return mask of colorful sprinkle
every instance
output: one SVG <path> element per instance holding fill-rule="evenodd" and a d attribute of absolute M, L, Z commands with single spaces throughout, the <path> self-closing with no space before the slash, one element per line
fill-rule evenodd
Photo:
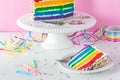
<path fill-rule="evenodd" d="M 30 70 L 35 71 L 36 71 L 36 69 L 32 67 L 32 66 L 28 64 L 25 64 L 22 66 Z"/>
<path fill-rule="evenodd" d="M 33 77 L 33 74 L 32 73 L 20 70 L 16 70 L 17 75 L 18 74 L 21 74 L 27 76 Z"/>
<path fill-rule="evenodd" d="M 35 60 L 33 58 L 32 62 L 33 68 L 37 68 L 37 64 Z"/>
<path fill-rule="evenodd" d="M 41 73 L 31 69 L 27 69 L 27 71 L 32 73 L 36 75 L 41 75 Z"/>

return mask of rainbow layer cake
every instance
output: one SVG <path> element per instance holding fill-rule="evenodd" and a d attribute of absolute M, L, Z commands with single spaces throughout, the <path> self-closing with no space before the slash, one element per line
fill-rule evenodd
<path fill-rule="evenodd" d="M 99 50 L 91 46 L 87 46 L 85 47 L 73 57 L 71 57 L 73 58 L 69 60 L 67 64 L 68 66 L 74 69 L 79 70 L 85 70 L 83 71 L 94 70 L 100 68 L 104 66 L 108 63 L 108 58 L 107 54 L 106 54 Z"/>
<path fill-rule="evenodd" d="M 34 0 L 33 3 L 33 10 L 34 20 L 50 20 L 61 19 L 73 16 L 74 10 L 74 0 Z"/>

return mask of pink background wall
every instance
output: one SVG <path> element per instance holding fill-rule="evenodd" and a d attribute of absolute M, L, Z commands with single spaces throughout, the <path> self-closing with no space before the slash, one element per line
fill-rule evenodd
<path fill-rule="evenodd" d="M 76 10 L 81 11 L 87 12 L 88 13 L 92 15 L 97 19 L 97 24 L 90 30 L 93 30 L 98 27 L 102 25 L 120 25 L 120 0 L 76 0 Z M 16 25 L 16 21 L 18 17 L 26 13 L 31 12 L 31 0 L 2 0 L 0 3 L 0 31 L 10 31 L 23 30 L 21 29 Z"/>

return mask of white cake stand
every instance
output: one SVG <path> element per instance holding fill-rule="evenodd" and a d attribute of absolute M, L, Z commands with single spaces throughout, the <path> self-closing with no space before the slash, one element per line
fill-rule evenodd
<path fill-rule="evenodd" d="M 73 46 L 73 44 L 71 40 L 69 40 L 66 33 L 70 32 L 74 32 L 82 30 L 87 29 L 93 26 L 96 22 L 95 18 L 88 14 L 84 13 L 75 13 L 73 17 L 68 18 L 62 21 L 65 23 L 61 25 L 51 23 L 47 23 L 42 21 L 34 21 L 32 15 L 33 14 L 26 14 L 20 17 L 17 21 L 17 23 L 21 28 L 31 31 L 43 33 L 48 33 L 48 35 L 45 41 L 42 43 L 42 47 L 48 49 L 63 49 L 68 48 Z"/>

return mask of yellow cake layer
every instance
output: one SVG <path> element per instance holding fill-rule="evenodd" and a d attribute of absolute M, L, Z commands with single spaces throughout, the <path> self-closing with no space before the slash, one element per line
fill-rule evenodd
<path fill-rule="evenodd" d="M 42 2 L 44 1 L 38 2 L 36 2 L 34 3 L 34 7 L 42 7 L 46 6 L 59 5 L 70 3 L 74 2 L 74 0 L 66 0 L 62 1 L 64 0 L 60 0 L 58 1 L 48 1 Z"/>

